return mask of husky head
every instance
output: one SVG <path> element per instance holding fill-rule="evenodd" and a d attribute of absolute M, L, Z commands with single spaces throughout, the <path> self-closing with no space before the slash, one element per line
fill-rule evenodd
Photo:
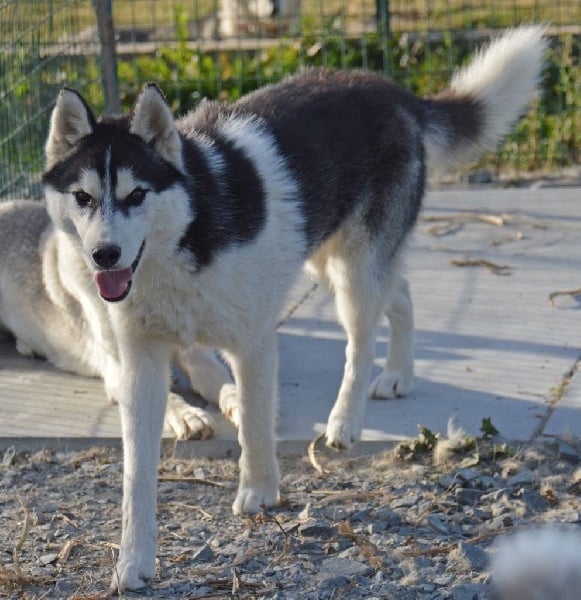
<path fill-rule="evenodd" d="M 152 83 L 143 89 L 130 116 L 97 120 L 81 95 L 74 90 L 65 89 L 60 92 L 52 115 L 49 134 L 45 149 L 46 163 L 43 181 L 48 211 L 55 226 L 69 237 L 82 254 L 92 273 L 100 295 L 109 302 L 125 300 L 131 289 L 132 281 L 141 263 L 146 260 L 151 246 L 161 260 L 175 251 L 177 243 L 192 218 L 182 157 L 182 143 L 169 108 L 160 90 Z"/>

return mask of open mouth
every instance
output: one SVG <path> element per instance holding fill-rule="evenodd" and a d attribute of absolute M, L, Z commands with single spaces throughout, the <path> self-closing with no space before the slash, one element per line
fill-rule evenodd
<path fill-rule="evenodd" d="M 132 283 L 132 276 L 136 270 L 142 256 L 145 245 L 145 240 L 143 240 L 136 257 L 131 266 L 125 269 L 117 270 L 109 270 L 97 271 L 94 275 L 94 280 L 98 288 L 100 296 L 108 302 L 119 302 L 125 299 L 128 295 L 131 289 Z"/>

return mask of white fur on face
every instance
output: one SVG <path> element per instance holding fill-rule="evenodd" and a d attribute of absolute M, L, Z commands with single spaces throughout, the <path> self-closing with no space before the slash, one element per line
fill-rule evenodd
<path fill-rule="evenodd" d="M 129 194 L 137 188 L 140 188 L 148 190 L 151 186 L 147 183 L 136 178 L 131 168 L 120 168 L 117 172 L 117 182 L 115 190 L 115 195 L 118 202 L 122 202 Z"/>

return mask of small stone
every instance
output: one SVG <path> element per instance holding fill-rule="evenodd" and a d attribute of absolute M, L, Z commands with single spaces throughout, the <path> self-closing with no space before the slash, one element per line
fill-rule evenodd
<path fill-rule="evenodd" d="M 351 523 L 352 522 L 358 522 L 365 521 L 369 520 L 372 512 L 372 508 L 367 508 L 365 509 L 359 510 L 352 514 L 350 518 Z"/>
<path fill-rule="evenodd" d="M 454 473 L 449 472 L 442 475 L 437 484 L 445 489 L 450 489 L 456 483 L 457 479 Z"/>
<path fill-rule="evenodd" d="M 420 499 L 420 495 L 418 494 L 416 495 L 411 495 L 395 499 L 391 502 L 389 506 L 393 509 L 398 508 L 408 508 L 417 505 Z"/>
<path fill-rule="evenodd" d="M 456 472 L 457 477 L 466 482 L 470 482 L 478 478 L 480 475 L 476 470 L 469 468 L 462 469 L 458 469 Z"/>
<path fill-rule="evenodd" d="M 495 517 L 490 520 L 484 525 L 487 529 L 492 530 L 498 530 L 503 529 L 507 527 L 511 527 L 514 525 L 514 521 L 512 517 L 507 515 L 502 515 Z"/>
<path fill-rule="evenodd" d="M 186 583 L 177 586 L 172 589 L 172 593 L 175 594 L 183 595 L 188 594 L 192 592 L 193 584 L 191 583 Z"/>
<path fill-rule="evenodd" d="M 450 554 L 450 558 L 463 560 L 468 562 L 472 568 L 480 571 L 484 569 L 488 563 L 488 554 L 480 547 L 464 542 L 460 542 L 456 548 Z"/>
<path fill-rule="evenodd" d="M 59 579 L 56 583 L 56 590 L 66 594 L 66 597 L 70 597 L 72 592 L 78 589 L 78 583 L 71 579 Z"/>
<path fill-rule="evenodd" d="M 426 569 L 433 567 L 433 562 L 427 557 L 421 556 L 413 559 L 414 565 L 417 570 L 421 570 Z"/>
<path fill-rule="evenodd" d="M 388 506 L 384 506 L 375 510 L 373 515 L 375 520 L 382 523 L 386 522 L 386 526 L 384 529 L 396 527 L 400 526 L 402 523 L 402 516 L 395 512 Z"/>
<path fill-rule="evenodd" d="M 338 532 L 337 528 L 326 525 L 324 521 L 309 521 L 301 525 L 298 530 L 301 536 L 312 537 L 319 539 L 328 539 L 335 536 Z"/>
<path fill-rule="evenodd" d="M 30 574 L 34 577 L 45 577 L 53 575 L 55 571 L 55 567 L 49 567 L 46 566 L 42 567 L 34 566 L 30 568 Z"/>
<path fill-rule="evenodd" d="M 442 515 L 438 514 L 432 514 L 427 517 L 427 522 L 429 526 L 437 532 L 446 535 L 449 533 L 449 528 L 447 524 Z"/>
<path fill-rule="evenodd" d="M 202 586 L 190 592 L 192 598 L 200 597 L 209 596 L 215 592 L 215 589 L 210 587 L 204 586 Z"/>
<path fill-rule="evenodd" d="M 58 558 L 59 554 L 57 553 L 46 553 L 48 554 L 41 555 L 39 558 L 40 563 L 45 566 L 54 563 Z"/>
<path fill-rule="evenodd" d="M 357 559 L 361 556 L 361 551 L 359 547 L 355 545 L 350 545 L 350 546 L 338 552 L 337 556 L 341 558 L 345 558 L 350 560 Z"/>
<path fill-rule="evenodd" d="M 502 489 L 495 490 L 486 494 L 481 497 L 481 501 L 484 503 L 497 503 L 503 501 L 509 497 L 509 490 L 506 488 L 500 488 Z"/>
<path fill-rule="evenodd" d="M 330 557 L 321 562 L 320 572 L 332 574 L 338 576 L 343 576 L 349 578 L 371 575 L 374 570 L 364 563 L 346 558 L 336 557 Z"/>
<path fill-rule="evenodd" d="M 386 521 L 376 521 L 372 523 L 370 523 L 367 527 L 367 531 L 370 535 L 377 534 L 378 534 L 388 529 L 388 525 Z"/>
<path fill-rule="evenodd" d="M 489 476 L 485 475 L 480 475 L 476 481 L 476 486 L 480 489 L 485 490 L 494 488 L 499 485 L 499 480 Z"/>
<path fill-rule="evenodd" d="M 332 577 L 322 580 L 319 585 L 319 589 L 332 589 L 346 587 L 350 582 L 349 578 L 341 575 L 336 576 Z"/>
<path fill-rule="evenodd" d="M 492 596 L 491 591 L 489 586 L 482 584 L 470 584 L 460 584 L 455 586 L 451 589 L 452 599 L 455 600 L 489 600 Z"/>
<path fill-rule="evenodd" d="M 454 577 L 452 574 L 448 573 L 443 573 L 434 577 L 433 582 L 435 585 L 442 586 L 447 586 L 450 584 Z"/>
<path fill-rule="evenodd" d="M 192 560 L 196 562 L 204 562 L 212 559 L 214 555 L 212 548 L 207 544 L 205 544 L 195 552 L 192 557 Z"/>
<path fill-rule="evenodd" d="M 345 521 L 348 517 L 347 511 L 341 507 L 329 507 L 321 510 L 321 516 L 332 521 L 336 522 Z"/>
<path fill-rule="evenodd" d="M 477 504 L 482 494 L 480 490 L 468 488 L 457 488 L 454 495 L 459 504 L 474 506 L 476 504 Z"/>
<path fill-rule="evenodd" d="M 507 483 L 510 486 L 515 487 L 525 485 L 531 485 L 536 483 L 537 479 L 533 472 L 528 469 L 526 469 L 508 478 Z"/>
<path fill-rule="evenodd" d="M 539 493 L 523 488 L 516 494 L 516 497 L 523 501 L 532 512 L 540 512 L 547 509 L 549 507 L 549 503 L 547 499 L 542 496 Z"/>

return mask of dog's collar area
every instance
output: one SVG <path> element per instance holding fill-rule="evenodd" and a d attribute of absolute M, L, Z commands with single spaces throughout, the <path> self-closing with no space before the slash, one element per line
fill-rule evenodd
<path fill-rule="evenodd" d="M 100 271 L 94 274 L 94 279 L 99 291 L 100 296 L 106 301 L 112 303 L 122 302 L 128 295 L 132 287 L 132 276 L 135 272 L 141 260 L 145 246 L 145 238 L 140 247 L 136 257 L 132 263 L 130 268 L 116 271 Z M 123 284 L 125 285 L 121 294 L 111 293 L 111 290 Z"/>

